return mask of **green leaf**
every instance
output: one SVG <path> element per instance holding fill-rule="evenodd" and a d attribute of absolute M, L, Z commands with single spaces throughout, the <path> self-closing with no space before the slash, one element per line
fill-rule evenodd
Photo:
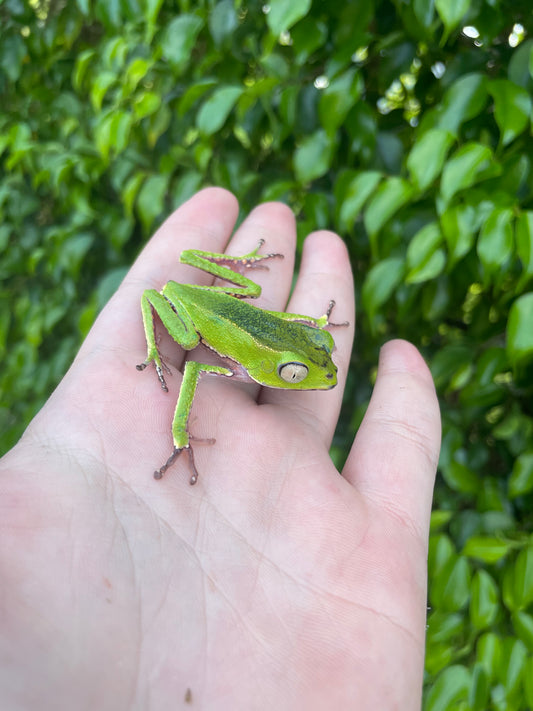
<path fill-rule="evenodd" d="M 105 71 L 97 75 L 92 85 L 90 93 L 90 99 L 94 109 L 97 113 L 101 110 L 103 99 L 108 90 L 116 81 L 117 77 L 113 72 Z"/>
<path fill-rule="evenodd" d="M 407 249 L 406 259 L 408 271 L 405 279 L 406 283 L 418 283 L 429 280 L 434 278 L 443 271 L 446 261 L 446 257 L 444 251 L 439 248 L 443 241 L 442 235 L 438 222 L 431 222 L 419 230 L 412 238 Z"/>
<path fill-rule="evenodd" d="M 160 94 L 153 92 L 144 92 L 137 96 L 134 103 L 133 108 L 136 119 L 140 120 L 141 119 L 156 112 L 161 105 L 161 98 Z"/>
<path fill-rule="evenodd" d="M 479 491 L 480 485 L 480 481 L 479 477 L 473 469 L 462 462 L 452 459 L 448 464 L 441 467 L 443 477 L 449 487 L 454 490 L 466 494 L 475 494 Z M 457 389 L 454 385 L 454 379 L 456 379 L 464 373 L 470 373 L 470 363 L 462 366 L 456 366 L 454 377 L 451 381 L 451 389 Z"/>
<path fill-rule="evenodd" d="M 458 665 L 452 665 L 445 669 L 432 684 L 425 703 L 425 711 L 451 711 L 449 709 L 460 708 L 460 702 L 467 700 L 471 681 L 470 672 L 466 667 Z"/>
<path fill-rule="evenodd" d="M 224 124 L 239 98 L 243 92 L 243 88 L 236 86 L 225 86 L 214 91 L 202 105 L 197 115 L 196 122 L 197 128 L 205 135 L 211 135 L 217 132 Z"/>
<path fill-rule="evenodd" d="M 507 638 L 503 642 L 502 648 L 501 663 L 498 676 L 505 689 L 507 695 L 518 689 L 522 679 L 527 659 L 527 651 L 522 641 L 511 638 Z"/>
<path fill-rule="evenodd" d="M 493 79 L 488 84 L 488 89 L 494 99 L 494 116 L 500 131 L 500 142 L 504 146 L 511 142 L 527 128 L 529 124 L 532 105 L 531 99 L 528 92 L 523 88 L 506 79 Z"/>
<path fill-rule="evenodd" d="M 391 177 L 381 183 L 365 210 L 364 221 L 367 231 L 371 236 L 377 233 L 383 226 L 410 198 L 413 192 L 412 186 L 404 179 L 397 177 Z"/>
<path fill-rule="evenodd" d="M 477 228 L 477 218 L 476 211 L 472 206 L 460 204 L 449 207 L 441 216 L 440 221 L 442 230 L 447 244 L 449 257 L 448 262 L 449 269 L 453 266 L 469 252 L 474 245 L 475 237 L 475 231 Z"/>
<path fill-rule="evenodd" d="M 470 142 L 459 148 L 447 162 L 443 169 L 440 189 L 443 200 L 446 205 L 450 202 L 451 198 L 458 192 L 474 184 L 491 163 L 492 157 L 492 153 L 489 147 L 474 142 Z"/>
<path fill-rule="evenodd" d="M 479 638 L 476 651 L 478 663 L 482 665 L 486 672 L 490 681 L 496 678 L 501 665 L 502 645 L 502 639 L 492 632 L 488 632 L 481 635 Z"/>
<path fill-rule="evenodd" d="M 448 131 L 440 129 L 431 129 L 421 136 L 415 143 L 407 159 L 407 167 L 412 179 L 416 186 L 420 191 L 426 190 L 440 173 L 442 169 L 448 151 L 454 140 L 453 134 Z"/>
<path fill-rule="evenodd" d="M 521 259 L 523 272 L 520 277 L 517 287 L 517 292 L 520 292 L 524 286 L 533 276 L 533 211 L 525 211 L 520 213 L 517 219 L 515 232 L 517 256 Z"/>
<path fill-rule="evenodd" d="M 311 6 L 311 0 L 270 0 L 266 17 L 268 26 L 275 37 L 288 30 L 299 20 L 306 16 Z"/>
<path fill-rule="evenodd" d="M 522 611 L 514 611 L 512 615 L 512 623 L 517 636 L 526 646 L 530 652 L 533 652 L 533 617 L 530 615 Z"/>
<path fill-rule="evenodd" d="M 524 683 L 525 701 L 529 708 L 533 708 L 533 656 L 530 656 L 526 662 L 524 670 L 523 683 Z"/>
<path fill-rule="evenodd" d="M 163 0 L 142 0 L 142 4 L 144 7 L 144 16 L 146 21 L 148 25 L 152 25 L 156 23 L 161 7 L 163 3 Z"/>
<path fill-rule="evenodd" d="M 320 121 L 323 127 L 330 132 L 335 131 L 342 125 L 349 111 L 361 95 L 363 88 L 363 82 L 360 75 L 357 70 L 352 68 L 342 74 L 332 81 L 327 88 L 323 90 L 319 104 L 319 115 Z"/>
<path fill-rule="evenodd" d="M 197 100 L 201 98 L 206 92 L 218 85 L 217 79 L 206 78 L 198 82 L 191 84 L 185 91 L 178 105 L 178 115 L 181 117 L 187 113 Z"/>
<path fill-rule="evenodd" d="M 533 546 L 530 545 L 522 550 L 517 557 L 514 565 L 513 584 L 513 598 L 517 609 L 526 609 L 533 601 Z"/>
<path fill-rule="evenodd" d="M 368 314 L 371 320 L 381 307 L 390 297 L 401 282 L 404 272 L 405 267 L 403 258 L 392 257 L 383 260 L 374 265 L 367 274 L 362 289 L 362 302 L 363 308 Z"/>
<path fill-rule="evenodd" d="M 96 54 L 93 49 L 89 49 L 80 53 L 77 57 L 72 77 L 72 81 L 74 88 L 78 91 L 82 90 L 83 81 L 90 65 Z"/>
<path fill-rule="evenodd" d="M 328 35 L 328 29 L 326 23 L 318 20 L 312 17 L 306 17 L 291 31 L 291 35 L 295 60 L 298 65 L 303 65 L 314 51 L 320 48 L 326 42 Z"/>
<path fill-rule="evenodd" d="M 462 553 L 466 556 L 477 559 L 489 564 L 494 564 L 507 555 L 512 548 L 512 544 L 499 538 L 488 536 L 474 536 L 469 538 L 464 547 Z"/>
<path fill-rule="evenodd" d="M 482 228 L 477 243 L 477 252 L 481 262 L 488 274 L 493 274 L 501 269 L 510 258 L 513 252 L 513 212 L 509 209 L 495 208 L 491 213 Z"/>
<path fill-rule="evenodd" d="M 133 206 L 138 193 L 141 186 L 146 177 L 146 174 L 143 170 L 135 173 L 129 178 L 121 192 L 121 195 L 127 217 L 131 217 L 133 213 Z"/>
<path fill-rule="evenodd" d="M 467 605 L 470 594 L 471 578 L 471 572 L 469 563 L 465 557 L 455 556 L 447 564 L 441 572 L 433 581 L 433 585 L 430 591 L 430 598 L 432 603 L 438 608 L 447 611 L 458 611 L 462 609 Z"/>
<path fill-rule="evenodd" d="M 470 619 L 473 625 L 479 630 L 489 627 L 494 621 L 499 611 L 499 599 L 498 588 L 494 580 L 486 571 L 481 569 L 475 572 L 472 580 L 470 606 Z"/>
<path fill-rule="evenodd" d="M 506 346 L 508 355 L 514 367 L 533 358 L 533 292 L 529 292 L 516 299 L 511 306 L 509 313 L 507 325 L 507 341 Z"/>
<path fill-rule="evenodd" d="M 488 95 L 486 84 L 487 80 L 484 75 L 477 73 L 471 73 L 463 76 L 454 81 L 446 93 L 441 104 L 438 108 L 436 116 L 436 127 L 450 131 L 453 135 L 458 136 L 460 126 L 465 122 L 479 115 L 487 103 Z"/>
<path fill-rule="evenodd" d="M 333 141 L 324 130 L 319 130 L 311 135 L 306 137 L 298 147 L 294 154 L 294 169 L 297 180 L 301 183 L 306 184 L 325 174 L 330 168 L 333 153 L 334 145 Z"/>
<path fill-rule="evenodd" d="M 352 229 L 356 219 L 364 205 L 377 186 L 382 177 L 381 173 L 377 171 L 366 171 L 364 172 L 352 172 L 340 177 L 335 186 L 335 191 L 336 203 L 338 211 L 338 227 L 341 232 L 347 231 Z"/>
<path fill-rule="evenodd" d="M 4 71 L 11 82 L 16 82 L 19 78 L 21 74 L 24 61 L 27 55 L 26 45 L 22 38 L 18 35 L 8 35 L 3 37 L 0 47 L 0 68 Z"/>
<path fill-rule="evenodd" d="M 208 16 L 208 25 L 210 33 L 216 46 L 221 47 L 227 40 L 231 38 L 239 23 L 233 0 L 221 0 L 223 1 L 217 2 Z"/>
<path fill-rule="evenodd" d="M 163 212 L 168 183 L 168 176 L 164 175 L 151 175 L 146 180 L 139 191 L 136 204 L 139 215 L 146 231 L 150 229 L 155 219 Z"/>
<path fill-rule="evenodd" d="M 417 19 L 424 28 L 429 28 L 433 22 L 434 16 L 434 0 L 414 0 L 413 5 L 413 10 Z"/>
<path fill-rule="evenodd" d="M 445 37 L 447 37 L 459 24 L 469 9 L 470 7 L 470 0 L 435 0 L 435 7 L 446 29 Z"/>
<path fill-rule="evenodd" d="M 529 71 L 529 64 L 533 55 L 533 39 L 527 39 L 520 44 L 513 52 L 508 65 L 508 77 L 513 83 L 526 88 L 530 85 L 531 79 L 531 75 Z"/>
<path fill-rule="evenodd" d="M 138 84 L 146 75 L 152 66 L 152 62 L 141 58 L 135 58 L 128 66 L 122 79 L 122 96 L 128 96 L 136 88 Z"/>
<path fill-rule="evenodd" d="M 473 668 L 472 679 L 468 701 L 468 707 L 469 711 L 484 711 L 488 708 L 490 696 L 490 689 L 488 675 L 483 665 L 479 663 L 476 663 Z"/>
<path fill-rule="evenodd" d="M 509 481 L 509 497 L 514 498 L 533 490 L 533 450 L 521 454 L 515 461 Z"/>
<path fill-rule="evenodd" d="M 182 72 L 190 61 L 192 51 L 196 43 L 196 39 L 205 22 L 198 16 L 191 14 L 182 14 L 172 20 L 163 33 L 160 44 L 164 58 L 168 60 L 178 72 Z"/>

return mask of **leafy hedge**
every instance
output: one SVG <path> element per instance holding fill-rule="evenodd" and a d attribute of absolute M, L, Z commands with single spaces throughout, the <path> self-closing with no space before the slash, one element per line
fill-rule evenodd
<path fill-rule="evenodd" d="M 300 236 L 318 226 L 340 231 L 350 248 L 357 280 L 359 313 L 357 346 L 333 454 L 340 463 L 369 398 L 379 344 L 397 335 L 419 344 L 431 366 L 443 405 L 444 435 L 430 545 L 430 584 L 425 709 L 525 709 L 533 707 L 533 290 L 533 190 L 531 121 L 533 92 L 533 18 L 529 0 L 371 0 L 336 3 L 307 0 L 242 1 L 238 0 L 0 0 L 0 334 L 1 450 L 11 446 L 62 375 L 95 316 L 119 282 L 144 240 L 166 214 L 206 183 L 223 185 L 237 193 L 244 213 L 259 200 L 286 200 L 298 214 Z"/>

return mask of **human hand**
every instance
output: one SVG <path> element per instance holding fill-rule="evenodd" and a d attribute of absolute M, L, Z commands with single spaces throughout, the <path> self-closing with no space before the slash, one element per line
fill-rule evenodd
<path fill-rule="evenodd" d="M 291 286 L 295 232 L 294 218 L 286 206 L 270 203 L 255 208 L 228 243 L 238 210 L 234 197 L 221 189 L 207 189 L 176 211 L 154 236 L 96 322 L 67 375 L 17 445 L 0 463 L 0 579 L 1 591 L 0 694 L 9 709 L 232 709 L 419 709 L 425 635 L 427 539 L 432 489 L 439 448 L 440 420 L 433 382 L 421 357 L 412 345 L 397 340 L 383 347 L 373 398 L 340 477 L 327 454 L 339 411 L 352 342 L 354 321 L 352 281 L 345 245 L 333 233 L 317 232 L 306 240 L 299 277 L 287 311 L 320 316 L 331 298 L 336 299 L 334 322 L 349 321 L 350 328 L 333 328 L 340 385 L 331 391 L 293 392 L 203 377 L 193 405 L 191 427 L 194 436 L 217 439 L 214 445 L 194 445 L 199 482 L 191 488 L 187 457 L 180 457 L 159 482 L 151 476 L 172 452 L 170 425 L 180 383 L 179 374 L 167 379 L 170 393 L 163 392 L 151 367 L 141 374 L 134 368 L 146 355 L 139 300 L 145 287 L 160 287 L 168 280 L 207 283 L 208 276 L 177 262 L 184 247 L 245 254 L 263 237 L 268 251 L 284 253 L 285 259 L 253 276 L 264 287 L 259 306 L 283 311 Z M 185 354 L 165 335 L 159 346 L 174 371 L 181 369 Z"/>

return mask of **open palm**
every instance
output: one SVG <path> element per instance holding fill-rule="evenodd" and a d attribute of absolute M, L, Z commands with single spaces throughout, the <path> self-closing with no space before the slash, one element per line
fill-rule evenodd
<path fill-rule="evenodd" d="M 345 247 L 337 236 L 321 231 L 307 237 L 298 281 L 289 303 L 295 239 L 294 217 L 285 206 L 273 203 L 256 207 L 229 241 L 238 207 L 229 192 L 205 189 L 173 214 L 155 235 L 97 321 L 65 378 L 18 444 L 2 461 L 0 475 L 0 694 L 6 709 L 240 709 L 403 709 L 420 707 L 425 628 L 427 531 L 440 432 L 439 413 L 431 377 L 417 350 L 405 342 L 391 342 L 382 350 L 375 392 L 341 477 L 327 455 L 339 411 L 351 348 L 354 322 L 352 279 Z M 205 377 L 200 383 L 192 410 L 191 431 L 196 438 L 215 438 L 215 444 L 194 442 L 199 482 L 190 487 L 188 459 L 183 454 L 158 482 L 151 475 L 172 453 L 170 426 L 186 354 L 163 334 L 159 346 L 173 372 L 163 393 L 152 366 L 140 374 L 134 367 L 146 357 L 139 298 L 146 287 L 160 288 L 169 279 L 189 283 L 209 283 L 209 276 L 177 262 L 181 251 L 191 247 L 236 255 L 251 251 L 262 237 L 267 251 L 286 255 L 252 277 L 262 285 L 261 307 L 319 316 L 334 298 L 333 322 L 349 321 L 350 328 L 332 328 L 337 348 L 333 357 L 339 368 L 339 385 L 331 391 L 293 392 Z"/>

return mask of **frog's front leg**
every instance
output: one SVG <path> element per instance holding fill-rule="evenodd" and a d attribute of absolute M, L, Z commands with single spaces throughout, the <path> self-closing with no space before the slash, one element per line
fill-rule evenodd
<path fill-rule="evenodd" d="M 173 282 L 170 282 L 163 287 L 161 293 L 154 289 L 145 290 L 141 299 L 141 306 L 143 323 L 147 345 L 147 356 L 144 362 L 135 367 L 139 370 L 144 370 L 153 360 L 162 389 L 168 393 L 168 389 L 163 373 L 163 369 L 169 370 L 164 364 L 156 342 L 154 319 L 154 311 L 156 312 L 168 332 L 178 344 L 187 350 L 193 349 L 199 342 L 199 337 L 192 322 L 185 312 L 178 315 L 172 301 L 164 295 L 168 291 L 172 291 Z"/>
<path fill-rule="evenodd" d="M 191 485 L 195 484 L 198 478 L 198 473 L 195 467 L 193 453 L 190 442 L 190 437 L 187 427 L 193 401 L 200 376 L 204 373 L 216 375 L 233 376 L 233 371 L 224 367 L 204 364 L 193 361 L 187 361 L 184 370 L 183 377 L 172 425 L 172 432 L 174 447 L 174 451 L 164 465 L 153 474 L 156 479 L 160 479 L 169 467 L 184 449 L 187 449 L 192 473 L 190 480 Z"/>

